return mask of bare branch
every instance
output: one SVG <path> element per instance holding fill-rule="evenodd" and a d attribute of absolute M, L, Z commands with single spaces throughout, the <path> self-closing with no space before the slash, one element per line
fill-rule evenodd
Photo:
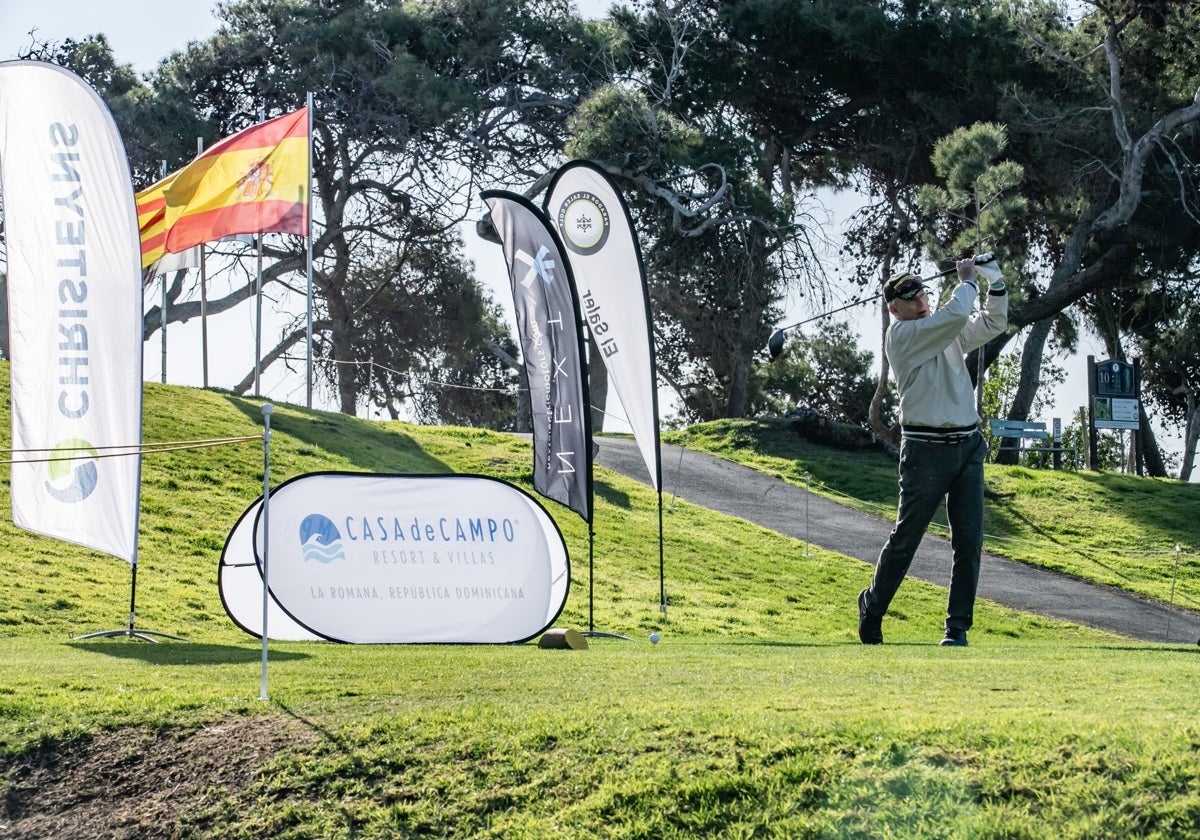
<path fill-rule="evenodd" d="M 306 338 L 307 334 L 307 327 L 296 329 L 284 335 L 280 342 L 259 361 L 259 371 L 260 375 L 273 363 L 286 355 L 293 346 Z M 245 395 L 254 384 L 255 372 L 253 367 L 246 376 L 234 386 L 233 391 L 240 395 Z M 329 321 L 323 320 L 313 322 L 313 334 L 329 329 L 331 325 Z"/>

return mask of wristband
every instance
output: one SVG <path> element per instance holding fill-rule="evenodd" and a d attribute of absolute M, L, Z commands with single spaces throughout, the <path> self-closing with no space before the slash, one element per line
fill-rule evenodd
<path fill-rule="evenodd" d="M 1002 278 L 991 281 L 989 285 L 989 292 L 995 292 L 1006 291 L 1006 287 Z"/>

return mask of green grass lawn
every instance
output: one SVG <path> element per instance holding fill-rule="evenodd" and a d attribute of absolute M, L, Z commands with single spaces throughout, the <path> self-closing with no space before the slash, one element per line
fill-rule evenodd
<path fill-rule="evenodd" d="M 147 455 L 144 459 L 137 626 L 186 636 L 190 642 L 153 645 L 124 638 L 79 642 L 78 635 L 126 624 L 130 568 L 122 561 L 0 524 L 6 572 L 0 586 L 0 836 L 301 838 L 450 837 L 918 837 L 1200 837 L 1200 729 L 1195 691 L 1200 648 L 1142 644 L 982 602 L 969 649 L 939 648 L 944 593 L 915 579 L 906 582 L 889 617 L 888 645 L 867 648 L 856 643 L 854 596 L 871 575 L 868 565 L 766 531 L 677 501 L 664 522 L 669 613 L 658 611 L 657 513 L 654 494 L 641 483 L 596 469 L 595 628 L 627 635 L 631 641 L 593 638 L 587 652 L 512 646 L 359 646 L 270 643 L 266 701 L 260 699 L 261 645 L 226 618 L 216 590 L 217 563 L 228 529 L 262 490 L 260 443 Z M 484 473 L 529 488 L 529 443 L 489 431 L 372 422 L 278 405 L 272 420 L 272 477 L 276 482 L 317 469 Z M 1164 510 L 1179 503 L 1176 484 L 1124 477 L 1055 474 L 988 467 L 994 527 L 1031 518 L 1022 497 L 1052 487 L 1039 504 L 1058 510 L 1022 534 L 1073 546 L 1098 536 L 1057 530 L 1108 505 L 1113 523 L 1141 545 L 1194 544 Z M 738 450 L 760 466 L 886 507 L 895 464 L 809 448 L 746 426 Z M 146 384 L 147 442 L 252 436 L 261 433 L 260 402 L 214 392 Z M 587 627 L 587 527 L 577 515 L 546 500 L 567 541 L 573 564 L 572 590 L 558 626 Z M 87 802 L 68 782 L 88 755 L 108 782 Z M 251 760 L 243 750 L 265 733 L 274 740 Z M 151 774 L 151 755 L 174 757 Z M 26 808 L 40 789 L 57 795 Z M 1137 509 L 1123 510 L 1126 494 L 1136 492 Z"/>

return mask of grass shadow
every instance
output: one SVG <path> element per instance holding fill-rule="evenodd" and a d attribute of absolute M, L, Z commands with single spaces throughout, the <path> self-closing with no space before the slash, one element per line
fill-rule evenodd
<path fill-rule="evenodd" d="M 623 491 L 617 489 L 602 481 L 594 481 L 593 488 L 594 494 L 608 503 L 618 508 L 627 510 L 631 508 L 631 503 L 629 494 Z"/>
<path fill-rule="evenodd" d="M 1092 492 L 1099 498 L 1107 499 L 1112 506 L 1118 506 L 1122 517 L 1144 530 L 1161 530 L 1167 538 L 1187 545 L 1194 542 L 1194 512 L 1200 497 L 1200 484 L 1170 480 L 1149 480 L 1136 475 L 1089 471 L 1080 471 L 1073 474 L 1081 481 L 1092 488 Z"/>
<path fill-rule="evenodd" d="M 212 665 L 243 664 L 261 661 L 261 647 L 250 648 L 227 645 L 180 643 L 168 643 L 158 644 L 114 640 L 105 641 L 69 642 L 68 646 L 77 650 L 121 659 L 142 661 L 148 664 L 197 666 Z M 269 661 L 297 661 L 311 658 L 311 654 L 279 651 L 269 651 Z"/>
<path fill-rule="evenodd" d="M 287 412 L 272 413 L 271 431 L 284 434 L 313 448 L 311 452 L 301 450 L 300 454 L 313 455 L 331 454 L 345 459 L 357 467 L 370 472 L 429 474 L 455 473 L 445 462 L 431 456 L 408 436 L 381 424 L 364 422 L 354 417 L 288 405 Z M 229 404 L 257 424 L 262 425 L 261 404 L 247 398 L 228 396 Z"/>
<path fill-rule="evenodd" d="M 799 433 L 796 421 L 786 418 L 761 418 L 752 420 L 721 420 L 695 425 L 683 433 L 673 432 L 664 435 L 664 442 L 687 448 L 690 440 L 704 439 L 718 449 L 747 450 L 764 456 L 794 463 L 794 471 L 784 476 L 789 482 L 799 485 L 804 483 L 802 473 L 807 473 L 809 484 L 833 489 L 838 493 L 874 507 L 895 510 L 897 459 L 881 448 L 839 449 L 812 442 Z"/>
<path fill-rule="evenodd" d="M 1194 647 L 1184 643 L 1178 642 L 1138 645 L 1102 645 L 1094 646 L 1094 649 L 1118 652 L 1132 652 L 1152 654 L 1168 654 L 1189 656 L 1200 656 L 1200 639 Z"/>
<path fill-rule="evenodd" d="M 1103 554 L 1103 550 L 1090 550 L 1085 547 L 1069 544 L 1027 515 L 1019 512 L 1004 504 L 1004 497 L 999 494 L 993 494 L 989 497 L 985 491 L 985 496 L 992 503 L 993 509 L 992 515 L 1004 521 L 1006 526 L 1012 529 L 1012 523 L 1018 523 L 1046 544 L 1067 555 L 1089 562 L 1104 569 L 1115 577 L 1128 580 L 1129 576 L 1124 573 L 1114 565 L 1098 559 L 1098 555 Z M 998 556 L 1012 558 L 1003 548 L 1003 541 L 989 540 L 985 533 L 985 551 Z M 1090 582 L 1088 578 L 1056 569 L 1048 569 L 1054 572 L 1076 580 Z M 1043 564 L 1037 563 L 1041 568 L 1050 568 Z"/>

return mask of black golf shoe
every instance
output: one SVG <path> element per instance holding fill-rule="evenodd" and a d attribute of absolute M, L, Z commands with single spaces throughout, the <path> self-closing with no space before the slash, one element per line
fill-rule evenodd
<path fill-rule="evenodd" d="M 859 593 L 858 600 L 859 619 L 858 624 L 858 633 L 861 643 L 871 645 L 882 644 L 883 640 L 881 628 L 881 618 L 870 614 L 866 606 L 866 597 L 868 590 L 864 589 Z"/>
<path fill-rule="evenodd" d="M 940 643 L 941 646 L 962 646 L 964 647 L 968 645 L 966 630 L 947 628 L 945 631 L 944 636 Z"/>

